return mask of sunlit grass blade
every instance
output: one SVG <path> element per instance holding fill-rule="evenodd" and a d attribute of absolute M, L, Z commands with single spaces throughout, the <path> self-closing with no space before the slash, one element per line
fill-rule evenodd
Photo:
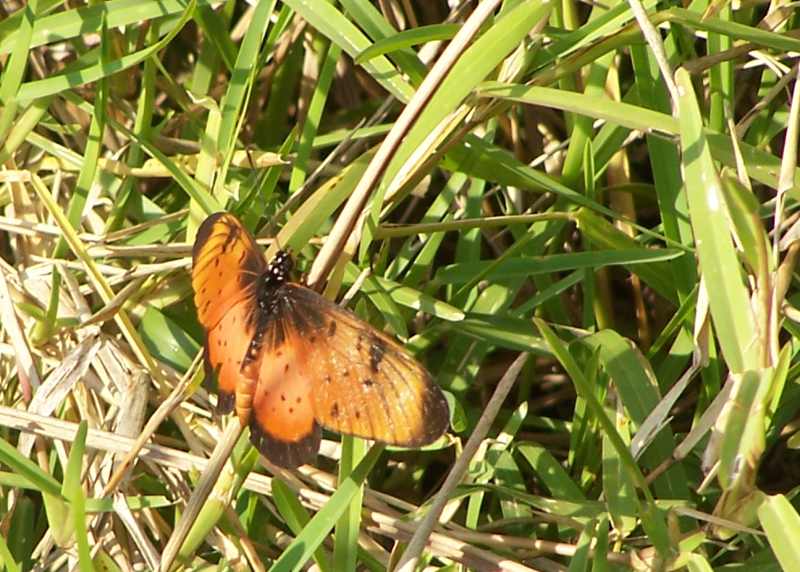
<path fill-rule="evenodd" d="M 82 572 L 90 572 L 94 570 L 90 553 L 85 506 L 85 496 L 81 478 L 88 426 L 87 421 L 82 421 L 79 425 L 73 442 L 64 476 L 62 487 L 62 496 L 69 500 L 69 512 L 70 520 L 65 525 L 65 530 L 73 530 L 78 546 L 79 567 Z"/>
<path fill-rule="evenodd" d="M 675 75 L 681 95 L 680 108 L 681 142 L 687 194 L 701 273 L 705 277 L 707 289 L 716 293 L 709 300 L 716 333 L 729 367 L 735 372 L 758 368 L 760 364 L 760 350 L 753 316 L 749 309 L 749 297 L 741 276 L 741 269 L 729 232 L 726 205 L 719 178 L 704 135 L 702 118 L 689 73 L 679 70 Z"/>
<path fill-rule="evenodd" d="M 784 570 L 792 570 L 800 568 L 800 549 L 796 541 L 800 532 L 800 515 L 784 495 L 768 496 L 758 510 L 758 517 L 765 531 L 770 544 Z"/>
<path fill-rule="evenodd" d="M 296 535 L 300 534 L 307 525 L 311 518 L 293 491 L 279 479 L 272 480 L 272 494 L 273 500 L 281 515 L 290 529 Z M 322 572 L 329 572 L 335 569 L 331 567 L 330 558 L 325 548 L 321 546 L 314 551 L 314 559 L 317 565 Z"/>
<path fill-rule="evenodd" d="M 336 524 L 334 540 L 333 565 L 333 570 L 345 572 L 357 570 L 359 547 L 358 537 L 360 532 L 363 495 L 363 487 L 351 500 L 348 508 Z M 364 440 L 348 436 L 342 436 L 342 453 L 340 462 L 338 482 L 344 482 L 358 464 L 364 457 L 367 451 L 367 445 Z"/>

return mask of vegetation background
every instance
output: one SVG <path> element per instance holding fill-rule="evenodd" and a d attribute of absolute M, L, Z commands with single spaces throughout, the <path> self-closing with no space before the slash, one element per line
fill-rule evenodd
<path fill-rule="evenodd" d="M 800 346 L 795 268 L 798 246 L 799 12 L 792 2 L 611 0 L 437 1 L 177 0 L 7 0 L 0 4 L 0 316 L 0 561 L 6 569 L 155 569 L 185 504 L 223 432 L 223 422 L 211 414 L 214 397 L 200 387 L 202 333 L 195 316 L 189 280 L 191 243 L 198 224 L 213 210 L 232 210 L 269 246 L 293 247 L 304 273 L 371 323 L 402 338 L 447 392 L 453 413 L 449 436 L 422 451 L 393 450 L 327 434 L 318 463 L 291 474 L 277 470 L 240 440 L 177 556 L 192 569 L 382 570 L 395 564 L 450 570 L 800 570 L 800 518 L 797 513 Z"/>

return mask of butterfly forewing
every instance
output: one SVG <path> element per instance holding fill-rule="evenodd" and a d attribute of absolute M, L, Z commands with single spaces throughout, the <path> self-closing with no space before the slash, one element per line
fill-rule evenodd
<path fill-rule="evenodd" d="M 261 252 L 250 234 L 233 215 L 226 213 L 215 213 L 207 218 L 199 228 L 193 250 L 192 284 L 195 292 L 195 302 L 198 312 L 199 321 L 210 331 L 234 305 L 246 297 L 255 303 L 255 285 L 258 278 L 265 270 L 267 265 Z"/>
<path fill-rule="evenodd" d="M 315 418 L 324 427 L 339 432 L 403 446 L 418 446 L 432 443 L 445 431 L 449 422 L 449 410 L 441 391 L 434 385 L 428 372 L 396 342 L 357 317 L 308 289 L 296 284 L 286 284 L 286 289 L 296 311 L 304 314 L 306 320 L 315 326 L 304 338 L 308 348 L 307 359 L 301 363 L 305 375 L 313 381 L 311 392 Z"/>
<path fill-rule="evenodd" d="M 217 412 L 222 413 L 228 413 L 233 410 L 237 388 L 244 381 L 241 370 L 244 357 L 255 331 L 251 318 L 255 310 L 255 304 L 252 298 L 246 296 L 230 308 L 214 327 L 208 330 L 205 351 L 206 375 L 209 380 L 213 371 L 217 371 L 218 399 Z"/>

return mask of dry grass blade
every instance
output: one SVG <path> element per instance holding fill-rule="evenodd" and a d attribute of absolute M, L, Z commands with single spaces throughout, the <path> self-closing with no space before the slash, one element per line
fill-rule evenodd
<path fill-rule="evenodd" d="M 114 511 L 127 530 L 136 546 L 143 556 L 149 568 L 155 570 L 158 565 L 158 553 L 138 521 L 126 503 L 124 495 L 116 492 L 113 496 L 113 501 Z"/>
<path fill-rule="evenodd" d="M 28 412 L 48 417 L 64 400 L 74 387 L 83 377 L 100 349 L 102 341 L 97 334 L 88 336 L 68 353 L 56 368 L 52 370 L 39 388 L 28 406 Z M 22 435 L 19 441 L 18 448 L 24 456 L 28 456 L 33 446 L 33 439 L 31 435 Z"/>
<path fill-rule="evenodd" d="M 4 406 L 0 406 L 0 424 L 13 430 L 22 431 L 44 437 L 69 442 L 73 442 L 77 429 L 77 424 L 49 417 L 45 417 Z M 198 470 L 205 468 L 207 460 L 191 454 L 168 447 L 154 444 L 144 444 L 138 457 L 184 471 L 193 469 Z M 128 453 L 134 445 L 134 440 L 105 431 L 90 428 L 87 434 L 87 448 L 110 452 L 116 454 Z"/>
<path fill-rule="evenodd" d="M 130 469 L 134 460 L 162 422 L 185 398 L 186 391 L 199 367 L 202 357 L 202 353 L 198 353 L 193 364 L 167 397 L 149 419 L 138 438 L 133 443 L 131 447 L 119 463 L 114 473 L 104 488 L 102 495 L 107 496 L 115 489 Z"/>
<path fill-rule="evenodd" d="M 26 401 L 30 401 L 34 390 L 40 386 L 41 382 L 31 354 L 26 336 L 20 327 L 12 299 L 11 294 L 4 270 L 0 268 L 0 313 L 3 325 L 9 332 L 14 349 L 18 373 L 23 389 L 23 395 Z"/>
<path fill-rule="evenodd" d="M 229 462 L 230 454 L 244 429 L 237 419 L 233 419 L 228 424 L 223 434 L 209 459 L 206 467 L 197 484 L 181 517 L 163 551 L 159 568 L 160 572 L 169 572 L 175 558 L 210 493 L 226 462 Z"/>

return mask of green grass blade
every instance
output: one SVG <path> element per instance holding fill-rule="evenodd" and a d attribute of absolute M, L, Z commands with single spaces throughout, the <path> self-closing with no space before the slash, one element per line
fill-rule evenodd
<path fill-rule="evenodd" d="M 302 568 L 317 548 L 325 539 L 341 516 L 347 511 L 354 496 L 358 494 L 364 481 L 383 451 L 383 447 L 378 445 L 372 447 L 367 454 L 345 481 L 342 482 L 323 508 L 314 516 L 308 524 L 270 568 L 270 572 L 296 572 Z"/>
<path fill-rule="evenodd" d="M 676 77 L 681 96 L 679 101 L 680 109 L 681 139 L 686 187 L 700 268 L 707 290 L 716 294 L 710 298 L 710 307 L 715 329 L 722 351 L 731 370 L 737 372 L 760 367 L 758 336 L 753 316 L 749 309 L 749 296 L 742 279 L 740 266 L 730 235 L 726 205 L 720 182 L 703 130 L 703 121 L 689 74 L 683 70 L 678 70 Z"/>
<path fill-rule="evenodd" d="M 356 64 L 361 64 L 375 57 L 414 46 L 434 41 L 451 40 L 460 28 L 458 24 L 437 24 L 408 29 L 386 38 L 377 41 L 357 55 L 354 59 Z"/>
<path fill-rule="evenodd" d="M 784 571 L 800 569 L 800 548 L 796 540 L 800 534 L 800 515 L 784 495 L 768 496 L 758 509 L 758 516 L 766 534 L 770 544 Z"/>

